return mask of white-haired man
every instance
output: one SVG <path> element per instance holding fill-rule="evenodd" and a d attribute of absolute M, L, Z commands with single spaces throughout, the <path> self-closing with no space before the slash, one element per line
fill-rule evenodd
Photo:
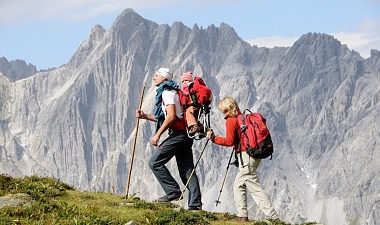
<path fill-rule="evenodd" d="M 171 70 L 167 68 L 160 68 L 155 74 L 153 79 L 156 86 L 158 87 L 156 95 L 154 114 L 146 114 L 141 110 L 136 110 L 136 118 L 145 119 L 156 122 L 156 133 L 151 139 L 151 145 L 157 146 L 149 160 L 149 165 L 160 184 L 165 191 L 166 195 L 158 199 L 158 202 L 168 202 L 178 200 L 181 195 L 180 187 L 170 173 L 165 165 L 171 158 L 175 157 L 177 164 L 180 177 L 185 185 L 194 167 L 192 148 L 193 139 L 189 138 L 186 131 L 183 113 L 178 94 L 178 84 L 173 81 L 173 74 Z M 188 210 L 200 210 L 202 206 L 201 197 L 201 193 L 198 179 L 196 174 L 194 173 L 191 178 L 188 185 L 189 194 L 188 205 Z M 169 136 L 158 146 L 161 135 L 169 129 Z"/>

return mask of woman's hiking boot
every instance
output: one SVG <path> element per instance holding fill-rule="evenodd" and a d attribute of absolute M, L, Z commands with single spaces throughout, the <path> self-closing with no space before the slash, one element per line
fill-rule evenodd
<path fill-rule="evenodd" d="M 239 216 L 231 220 L 231 222 L 248 222 L 248 217 L 239 217 Z"/>

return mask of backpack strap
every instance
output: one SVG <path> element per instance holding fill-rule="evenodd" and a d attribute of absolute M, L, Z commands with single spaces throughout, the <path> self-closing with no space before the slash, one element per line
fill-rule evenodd
<path fill-rule="evenodd" d="M 176 119 L 171 125 L 169 128 L 169 129 L 174 130 L 186 130 L 185 112 L 183 108 L 184 107 L 181 101 L 182 95 L 183 97 L 183 92 L 180 90 L 177 89 L 175 90 L 179 98 L 179 103 L 180 101 L 181 109 L 184 117 L 180 118 L 176 115 Z M 163 99 L 162 100 L 162 104 L 164 104 L 166 106 Z"/>
<path fill-rule="evenodd" d="M 240 128 L 242 132 L 245 136 L 247 141 L 247 146 L 250 146 L 249 139 L 249 138 L 246 131 L 247 127 L 248 127 L 245 121 L 246 117 L 245 115 L 247 114 L 242 114 L 241 117 L 241 123 Z M 242 152 L 241 147 L 241 142 L 239 142 L 239 152 Z"/>

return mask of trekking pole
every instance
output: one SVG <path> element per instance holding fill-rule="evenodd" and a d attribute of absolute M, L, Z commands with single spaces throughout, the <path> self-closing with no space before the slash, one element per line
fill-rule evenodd
<path fill-rule="evenodd" d="M 204 147 L 201 152 L 200 156 L 199 156 L 197 161 L 188 179 L 186 184 L 185 185 L 185 186 L 177 203 L 178 206 L 179 204 L 190 181 L 190 180 L 192 177 L 199 162 L 204 152 L 209 141 L 209 140 L 208 138 Z"/>
<path fill-rule="evenodd" d="M 130 181 L 130 179 L 132 171 L 133 162 L 135 149 L 137 136 L 139 124 L 140 119 L 138 118 L 137 117 L 136 127 L 136 131 L 135 133 L 133 146 L 131 158 L 129 171 L 128 176 L 126 188 L 126 192 L 125 196 L 126 200 L 128 197 Z M 141 109 L 143 98 L 145 87 L 144 85 L 142 91 L 142 92 L 140 100 L 139 109 Z"/>
<path fill-rule="evenodd" d="M 234 151 L 234 149 L 233 149 L 230 156 L 226 171 L 223 182 L 222 183 L 221 189 L 220 189 L 218 198 L 219 199 L 215 200 L 216 204 L 216 206 L 220 203 L 222 203 L 219 200 L 221 196 L 222 190 L 223 189 L 226 178 L 229 168 L 230 164 Z"/>

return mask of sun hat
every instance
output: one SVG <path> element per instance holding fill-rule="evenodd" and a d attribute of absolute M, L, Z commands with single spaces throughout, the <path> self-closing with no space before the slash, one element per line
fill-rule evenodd
<path fill-rule="evenodd" d="M 162 76 L 168 79 L 168 80 L 172 80 L 173 79 L 173 75 L 172 71 L 168 68 L 160 68 L 160 70 L 159 68 L 155 74 L 161 75 Z"/>
<path fill-rule="evenodd" d="M 193 80 L 193 78 L 192 71 L 189 71 L 185 73 L 181 76 L 181 83 L 184 81 L 188 81 L 192 82 Z"/>

